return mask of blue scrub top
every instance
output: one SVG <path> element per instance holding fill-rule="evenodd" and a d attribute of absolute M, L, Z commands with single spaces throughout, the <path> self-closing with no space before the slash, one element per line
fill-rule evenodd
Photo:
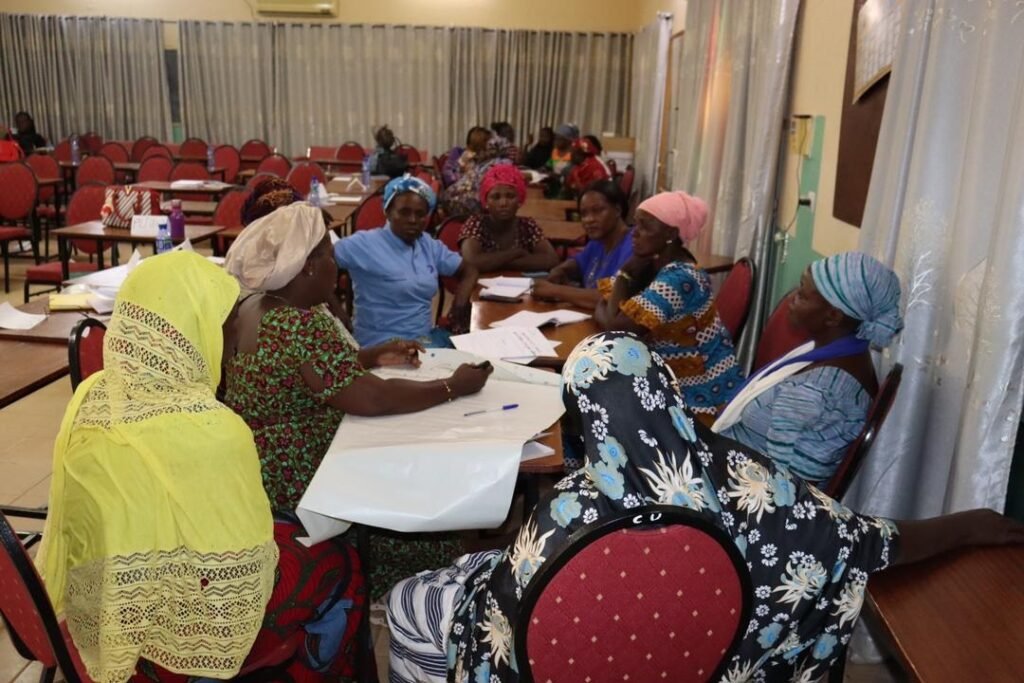
<path fill-rule="evenodd" d="M 426 336 L 432 328 L 431 302 L 438 289 L 438 276 L 453 276 L 462 264 L 462 256 L 424 233 L 413 245 L 406 244 L 387 226 L 358 232 L 337 242 L 333 250 L 338 266 L 350 274 L 354 291 L 354 336 L 361 346 L 371 346 L 398 338 L 414 339 Z"/>
<path fill-rule="evenodd" d="M 579 268 L 581 275 L 581 282 L 584 288 L 595 289 L 599 280 L 614 276 L 632 255 L 632 227 L 610 252 L 606 252 L 603 244 L 597 240 L 590 240 L 581 252 L 573 257 Z"/>

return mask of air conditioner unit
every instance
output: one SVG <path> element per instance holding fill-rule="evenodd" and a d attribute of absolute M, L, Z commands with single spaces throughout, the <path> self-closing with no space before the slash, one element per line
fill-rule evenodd
<path fill-rule="evenodd" d="M 256 0 L 256 9 L 259 14 L 276 15 L 308 16 L 312 15 L 326 17 L 336 17 L 338 13 L 338 0 Z"/>

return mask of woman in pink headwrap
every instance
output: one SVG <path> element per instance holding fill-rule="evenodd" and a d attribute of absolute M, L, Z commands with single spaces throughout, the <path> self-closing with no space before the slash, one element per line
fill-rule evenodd
<path fill-rule="evenodd" d="M 482 273 L 500 270 L 546 271 L 558 264 L 558 257 L 552 245 L 544 236 L 537 222 L 531 218 L 517 216 L 517 211 L 526 198 L 526 184 L 519 170 L 510 164 L 495 164 L 487 172 L 480 181 L 479 201 L 485 212 L 475 214 L 466 221 L 459 236 L 460 248 L 464 260 Z"/>
<path fill-rule="evenodd" d="M 718 317 L 710 280 L 685 245 L 701 234 L 709 210 L 703 200 L 680 191 L 660 193 L 638 205 L 633 233 L 633 256 L 615 276 L 598 283 L 603 299 L 595 309 L 595 319 L 606 330 L 624 330 L 645 335 L 653 350 L 663 357 L 679 379 L 680 391 L 697 417 L 711 425 L 721 408 L 733 398 L 744 382 L 744 376 L 735 359 L 732 340 Z"/>

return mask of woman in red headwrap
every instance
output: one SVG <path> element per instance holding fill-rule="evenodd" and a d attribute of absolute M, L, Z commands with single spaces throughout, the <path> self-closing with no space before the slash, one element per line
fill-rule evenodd
<path fill-rule="evenodd" d="M 594 318 L 606 331 L 623 330 L 645 335 L 652 349 L 664 358 L 679 380 L 679 390 L 696 416 L 710 425 L 722 407 L 736 395 L 744 382 L 744 375 L 735 358 L 732 340 L 718 316 L 709 275 L 700 268 L 686 246 L 700 234 L 707 220 L 708 208 L 703 200 L 680 191 L 660 193 L 642 202 L 636 210 L 636 225 L 632 233 L 633 257 L 623 265 L 615 277 L 600 281 L 598 287 L 603 297 L 595 310 Z"/>
<path fill-rule="evenodd" d="M 465 223 L 459 238 L 463 259 L 482 273 L 500 270 L 546 271 L 558 264 L 558 257 L 553 246 L 544 236 L 539 225 L 531 218 L 517 216 L 517 211 L 526 198 L 526 184 L 519 170 L 511 164 L 496 164 L 489 169 L 481 180 L 479 198 L 484 212 L 473 215 Z"/>
<path fill-rule="evenodd" d="M 608 168 L 600 158 L 598 150 L 591 141 L 586 138 L 580 138 L 573 143 L 572 154 L 572 165 L 568 173 L 565 184 L 565 191 L 573 197 L 579 196 L 585 188 L 595 182 L 610 178 L 610 173 Z"/>

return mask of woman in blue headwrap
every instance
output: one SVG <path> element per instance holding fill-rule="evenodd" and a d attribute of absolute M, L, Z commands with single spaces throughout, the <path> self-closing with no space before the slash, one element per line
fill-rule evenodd
<path fill-rule="evenodd" d="M 848 445 L 859 435 L 878 387 L 869 347 L 886 348 L 903 326 L 899 311 L 900 285 L 897 275 L 875 259 L 860 252 L 848 252 L 817 261 L 806 270 L 789 312 L 790 322 L 808 332 L 811 340 L 753 375 L 715 423 L 714 430 L 762 452 L 807 481 L 824 482 L 834 474 Z"/>
<path fill-rule="evenodd" d="M 449 346 L 448 331 L 432 327 L 432 299 L 437 292 L 439 276 L 460 276 L 460 282 L 449 314 L 451 332 L 468 332 L 471 309 L 470 298 L 478 276 L 476 269 L 463 261 L 461 255 L 448 249 L 444 244 L 424 233 L 437 202 L 436 196 L 428 184 L 407 174 L 388 183 L 384 191 L 384 208 L 388 223 L 383 227 L 362 231 L 337 242 L 333 250 L 338 266 L 349 272 L 354 288 L 354 336 L 361 346 L 376 345 L 394 339 L 416 339 L 428 346 Z"/>

